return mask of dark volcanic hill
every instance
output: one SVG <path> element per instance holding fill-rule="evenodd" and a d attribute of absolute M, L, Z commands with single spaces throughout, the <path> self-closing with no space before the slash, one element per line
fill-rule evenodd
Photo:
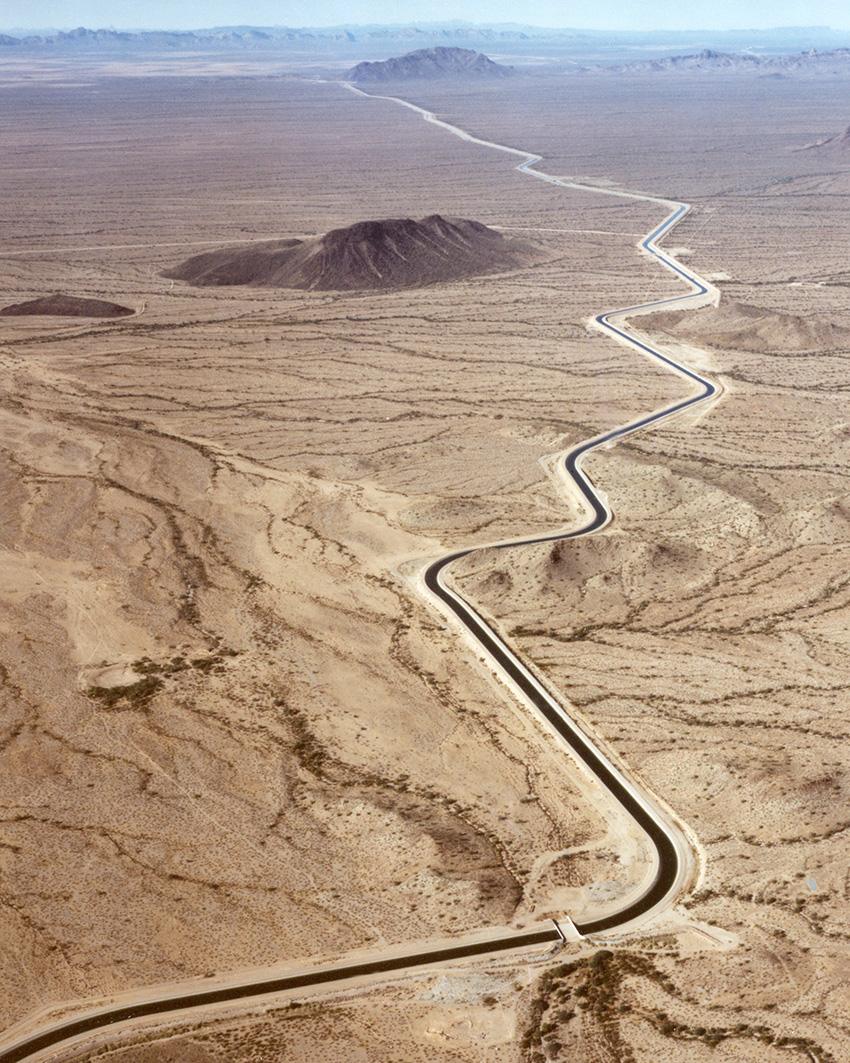
<path fill-rule="evenodd" d="M 515 72 L 512 68 L 501 66 L 482 54 L 469 49 L 439 46 L 411 52 L 405 55 L 380 62 L 361 62 L 345 74 L 347 80 L 355 82 L 374 82 L 421 79 L 430 80 L 460 77 L 465 79 L 500 78 L 512 76 Z"/>
<path fill-rule="evenodd" d="M 121 317 L 133 314 L 135 311 L 130 308 L 102 300 L 75 297 L 61 294 L 55 294 L 8 306 L 0 310 L 1 316 L 21 316 L 30 315 L 111 318 Z"/>
<path fill-rule="evenodd" d="M 505 237 L 477 221 L 432 215 L 419 221 L 400 219 L 361 222 L 306 240 L 286 240 L 226 248 L 194 256 L 162 276 L 201 286 L 240 285 L 311 290 L 368 290 L 413 287 L 521 267 L 546 257 L 542 250 L 526 242 Z"/>

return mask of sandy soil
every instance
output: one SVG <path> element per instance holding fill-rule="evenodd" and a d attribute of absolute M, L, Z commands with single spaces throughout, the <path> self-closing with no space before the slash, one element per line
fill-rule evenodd
<path fill-rule="evenodd" d="M 306 1001 L 268 1008 L 243 1018 L 226 1017 L 212 1023 L 132 1038 L 120 1048 L 98 1052 L 98 1058 L 121 1063 L 206 1063 L 236 1059 L 288 1063 L 296 1060 L 321 1058 L 332 1063 L 390 1063 L 403 1059 L 416 1063 L 475 1063 L 484 1058 L 502 1063 L 516 1058 L 515 1044 L 520 1034 L 518 1017 L 532 992 L 527 973 L 498 968 L 471 973 L 447 972 L 374 990 L 367 994 L 351 994 L 331 1004 Z M 74 1058 L 68 1053 L 57 1058 Z"/>
<path fill-rule="evenodd" d="M 398 214 L 422 207 L 422 182 L 433 183 L 433 203 L 457 199 L 458 146 L 419 123 L 406 122 L 402 143 L 378 160 L 365 144 L 376 112 L 334 86 L 295 87 L 284 82 L 199 84 L 169 134 L 172 87 L 163 81 L 55 92 L 57 131 L 32 129 L 31 89 L 16 96 L 16 141 L 46 162 L 40 183 L 9 165 L 18 216 L 38 196 L 37 230 L 10 231 L 7 290 L 12 299 L 51 288 L 120 295 L 141 314 L 117 325 L 20 318 L 4 324 L 1 356 L 9 384 L 2 417 L 8 491 L 4 557 L 8 721 L 4 793 L 6 858 L 7 1022 L 50 1000 L 92 996 L 174 977 L 532 918 L 552 903 L 538 885 L 551 863 L 567 864 L 574 888 L 644 873 L 641 848 L 622 846 L 596 809 L 564 775 L 563 758 L 416 599 L 395 567 L 457 541 L 518 531 L 529 499 L 541 525 L 564 518 L 562 505 L 535 462 L 580 419 L 566 395 L 540 412 L 538 399 L 564 382 L 563 331 L 587 354 L 572 387 L 589 387 L 598 368 L 599 340 L 586 338 L 581 319 L 551 334 L 553 303 L 563 313 L 564 248 L 540 270 L 403 294 L 201 293 L 158 276 L 194 243 L 249 232 L 252 208 L 272 231 L 302 231 L 376 213 L 386 180 L 380 167 L 444 149 L 417 184 L 399 193 Z M 332 102 L 340 120 L 316 148 L 313 207 L 305 200 L 307 131 Z M 201 171 L 217 182 L 202 225 L 194 225 L 181 186 L 190 189 Z M 107 123 L 121 123 L 136 159 L 73 154 L 115 133 Z M 205 164 L 191 148 L 192 129 L 218 131 L 226 144 Z M 341 140 L 365 190 L 356 205 L 336 169 Z M 641 226 L 649 212 L 607 207 L 606 224 Z M 154 163 L 143 139 L 158 106 L 164 127 Z M 485 189 L 488 176 L 514 187 L 516 175 L 493 163 L 468 197 Z M 528 223 L 528 209 L 485 212 L 506 224 Z M 652 402 L 668 382 L 647 373 L 642 399 Z M 93 129 L 88 109 L 93 90 L 106 97 Z M 396 110 L 381 104 L 390 139 L 396 134 Z M 539 385 L 525 395 L 528 370 L 539 369 Z M 242 92 L 258 114 L 246 128 Z M 590 237 L 600 260 L 609 237 Z"/>
<path fill-rule="evenodd" d="M 585 909 L 642 875 L 640 845 L 607 827 L 592 791 L 408 588 L 405 563 L 448 547 L 562 525 L 571 514 L 537 460 L 681 394 L 676 380 L 586 331 L 590 314 L 680 290 L 631 245 L 660 218 L 651 206 L 538 186 L 490 151 L 461 143 L 390 104 L 359 99 L 335 87 L 285 79 L 144 79 L 3 88 L 5 210 L 4 295 L 10 303 L 60 290 L 134 306 L 139 317 L 107 323 L 8 318 L 0 328 L 6 388 L 0 407 L 6 509 L 2 523 L 4 714 L 2 806 L 4 1026 L 47 1002 L 108 994 L 137 984 L 538 916 L 560 903 Z M 847 176 L 836 163 L 789 150 L 841 127 L 845 85 L 759 83 L 745 96 L 713 80 L 704 99 L 693 81 L 679 87 L 551 80 L 415 97 L 471 131 L 547 155 L 547 170 L 687 199 L 697 208 L 675 235 L 697 270 L 718 277 L 728 311 L 644 323 L 729 383 L 726 399 L 696 426 L 681 423 L 594 458 L 588 466 L 618 511 L 614 527 L 592 541 L 471 559 L 457 578 L 638 774 L 695 830 L 705 853 L 704 877 L 675 919 L 626 947 L 649 964 L 604 969 L 624 1012 L 561 1007 L 556 995 L 594 981 L 581 967 L 541 983 L 472 991 L 435 1009 L 406 983 L 305 1018 L 300 1012 L 200 1033 L 189 1042 L 129 1049 L 128 1059 L 219 1059 L 256 1037 L 256 1058 L 405 1058 L 515 1059 L 547 1049 L 549 1058 L 594 1059 L 615 1034 L 622 1059 L 789 1058 L 780 1036 L 809 1038 L 794 1050 L 839 1059 L 848 1044 L 846 829 L 847 546 L 845 365 Z M 364 218 L 435 213 L 472 217 L 544 243 L 556 257 L 530 270 L 405 293 L 318 294 L 188 290 L 158 273 L 205 245 L 314 234 Z M 710 1034 L 745 1024 L 748 1036 Z"/>

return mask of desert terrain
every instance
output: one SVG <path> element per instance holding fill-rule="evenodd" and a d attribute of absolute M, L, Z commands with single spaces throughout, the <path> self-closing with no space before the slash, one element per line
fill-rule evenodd
<path fill-rule="evenodd" d="M 540 465 L 541 458 L 681 396 L 682 382 L 587 328 L 595 313 L 679 294 L 681 286 L 633 246 L 662 218 L 658 206 L 535 183 L 490 149 L 462 142 L 396 105 L 294 77 L 94 77 L 69 65 L 60 77 L 3 83 L 3 307 L 59 293 L 132 307 L 132 318 L 3 317 L 0 338 L 5 385 L 0 409 L 5 505 L 2 530 L 3 730 L 0 1024 L 5 1028 L 65 1001 L 102 1001 L 128 990 L 247 968 L 599 910 L 646 878 L 646 847 L 415 591 L 409 573 L 426 556 L 567 525 L 580 514 Z M 667 242 L 723 292 L 719 308 L 643 317 L 640 326 L 727 389 L 710 413 L 627 440 L 586 465 L 617 513 L 611 528 L 587 541 L 469 555 L 454 580 L 573 705 L 584 722 L 696 836 L 700 875 L 675 911 L 638 934 L 567 945 L 549 961 L 477 963 L 297 1004 L 281 1002 L 142 1035 L 105 1053 L 124 1060 L 629 1060 L 841 1060 L 850 1041 L 850 899 L 846 855 L 848 510 L 845 469 L 850 433 L 843 374 L 850 346 L 845 213 L 850 157 L 800 148 L 845 129 L 846 81 L 611 78 L 382 86 L 483 137 L 542 154 L 547 172 L 684 200 L 695 207 Z M 408 290 L 339 292 L 193 287 L 161 275 L 195 253 L 241 242 L 304 239 L 365 220 L 440 215 L 473 219 L 546 248 L 546 259 L 508 272 Z"/>

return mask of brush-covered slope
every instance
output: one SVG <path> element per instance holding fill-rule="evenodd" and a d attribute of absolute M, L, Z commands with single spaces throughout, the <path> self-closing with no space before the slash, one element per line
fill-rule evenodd
<path fill-rule="evenodd" d="M 814 153 L 835 156 L 850 156 L 850 126 L 841 132 L 832 137 L 805 145 L 803 150 L 809 151 Z"/>
<path fill-rule="evenodd" d="M 850 348 L 850 330 L 820 316 L 806 316 L 779 312 L 734 301 L 723 300 L 720 305 L 685 311 L 667 311 L 643 316 L 638 320 L 641 329 L 658 329 L 676 337 L 730 350 L 738 349 L 754 352 L 782 351 L 787 352 L 819 352 Z"/>

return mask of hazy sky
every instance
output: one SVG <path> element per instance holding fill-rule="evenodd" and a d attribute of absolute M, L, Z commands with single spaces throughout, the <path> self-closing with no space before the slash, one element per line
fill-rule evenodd
<path fill-rule="evenodd" d="M 97 27 L 185 29 L 237 24 L 260 25 L 316 26 L 349 23 L 424 21 L 460 19 L 476 22 L 521 22 L 542 26 L 611 29 L 737 29 L 824 25 L 850 30 L 850 4 L 845 0 L 716 0 L 709 4 L 689 4 L 676 0 L 561 0 L 0 0 L 0 29 L 86 26 Z"/>

